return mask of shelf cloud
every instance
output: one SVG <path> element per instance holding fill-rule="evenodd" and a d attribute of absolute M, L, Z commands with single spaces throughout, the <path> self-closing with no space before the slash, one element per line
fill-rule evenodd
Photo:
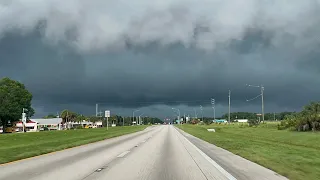
<path fill-rule="evenodd" d="M 134 108 L 143 107 L 155 113 L 153 106 L 176 106 L 197 107 L 201 104 L 210 109 L 210 98 L 214 97 L 221 108 L 220 114 L 226 111 L 228 89 L 234 89 L 232 98 L 233 110 L 259 111 L 259 100 L 248 103 L 244 100 L 259 95 L 259 90 L 246 88 L 244 84 L 261 84 L 265 86 L 266 111 L 295 110 L 312 100 L 320 98 L 317 91 L 320 87 L 319 77 L 320 13 L 318 0 L 293 1 L 263 0 L 204 0 L 200 1 L 184 0 L 158 0 L 154 1 L 140 0 L 133 1 L 115 0 L 93 0 L 89 1 L 79 0 L 0 0 L 0 77 L 6 76 L 22 81 L 34 94 L 34 105 L 40 114 L 68 108 L 87 113 L 93 111 L 95 103 L 105 104 L 105 106 L 123 111 Z"/>

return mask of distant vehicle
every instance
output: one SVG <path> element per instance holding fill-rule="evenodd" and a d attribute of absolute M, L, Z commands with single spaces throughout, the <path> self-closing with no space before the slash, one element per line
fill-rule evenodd
<path fill-rule="evenodd" d="M 15 129 L 12 127 L 8 127 L 5 129 L 5 133 L 11 133 L 15 132 Z"/>
<path fill-rule="evenodd" d="M 216 122 L 214 123 L 227 123 L 227 120 L 223 119 L 217 119 L 212 121 Z"/>
<path fill-rule="evenodd" d="M 248 121 L 248 119 L 239 119 L 235 121 L 238 121 L 236 122 L 243 123 L 247 123 Z"/>

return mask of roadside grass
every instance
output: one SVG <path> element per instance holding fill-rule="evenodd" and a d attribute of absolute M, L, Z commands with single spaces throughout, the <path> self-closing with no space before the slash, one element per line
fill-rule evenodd
<path fill-rule="evenodd" d="M 249 127 L 246 125 L 237 125 L 239 124 L 225 125 L 178 125 L 177 127 L 189 133 L 210 143 L 214 144 L 231 152 L 270 169 L 293 180 L 316 180 L 320 179 L 320 133 L 306 132 L 296 132 L 276 129 L 277 123 L 268 123 L 257 127 Z M 208 132 L 207 128 L 214 128 L 217 132 Z"/>
<path fill-rule="evenodd" d="M 123 127 L 113 127 L 108 130 L 106 128 L 88 129 L 67 130 L 63 131 L 48 131 L 28 133 L 1 134 L 0 135 L 0 164 L 35 156 L 69 148 L 90 143 L 106 139 L 123 135 L 140 131 L 146 128 L 148 126 L 127 126 Z"/>

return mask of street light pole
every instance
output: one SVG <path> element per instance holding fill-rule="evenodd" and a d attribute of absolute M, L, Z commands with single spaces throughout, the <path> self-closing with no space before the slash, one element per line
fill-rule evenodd
<path fill-rule="evenodd" d="M 203 110 L 202 105 L 200 105 L 201 115 L 202 123 L 203 121 Z"/>
<path fill-rule="evenodd" d="M 180 110 L 176 108 L 172 108 L 173 110 L 177 110 L 179 115 L 178 116 L 178 121 L 180 125 Z"/>
<path fill-rule="evenodd" d="M 179 117 L 178 115 L 179 123 L 180 125 L 180 110 L 178 108 Z"/>
<path fill-rule="evenodd" d="M 141 113 L 138 117 L 139 117 L 138 120 L 140 126 L 142 122 L 141 121 L 141 116 L 145 113 Z"/>
<path fill-rule="evenodd" d="M 133 119 L 132 124 L 134 122 L 135 118 L 134 113 L 141 110 L 138 109 L 136 110 L 134 110 L 133 113 Z"/>
<path fill-rule="evenodd" d="M 22 124 L 23 134 L 25 131 L 25 121 L 26 117 L 25 110 L 28 111 L 27 109 L 23 108 L 22 119 Z"/>

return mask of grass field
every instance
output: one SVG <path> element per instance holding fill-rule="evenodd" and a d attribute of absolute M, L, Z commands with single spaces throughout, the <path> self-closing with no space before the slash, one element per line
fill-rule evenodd
<path fill-rule="evenodd" d="M 128 126 L 124 127 L 111 127 L 107 132 L 106 128 L 89 129 L 85 129 L 62 131 L 50 131 L 31 133 L 5 134 L 0 135 L 0 164 L 12 161 L 47 153 L 64 149 L 85 144 L 101 140 L 135 132 L 145 129 L 148 126 Z"/>
<path fill-rule="evenodd" d="M 187 132 L 210 143 L 211 143 L 223 148 L 243 157 L 275 171 L 293 180 L 320 180 L 320 133 L 304 132 L 294 132 L 283 130 L 276 130 L 276 124 L 265 124 L 260 127 L 256 127 L 240 126 L 235 124 L 233 125 L 211 125 L 207 126 L 203 125 L 178 125 L 178 127 Z M 206 128 L 215 128 L 217 132 L 208 132 Z"/>

